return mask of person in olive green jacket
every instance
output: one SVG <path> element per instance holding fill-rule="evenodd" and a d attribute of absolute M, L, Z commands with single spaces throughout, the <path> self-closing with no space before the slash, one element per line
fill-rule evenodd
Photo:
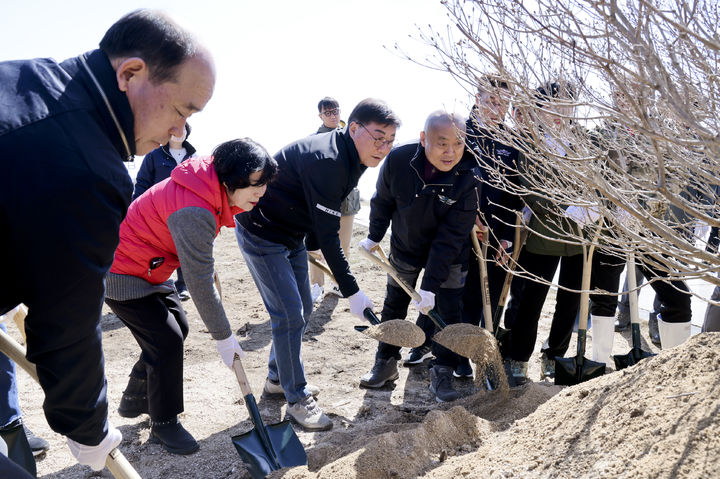
<path fill-rule="evenodd" d="M 577 231 L 577 207 L 558 204 L 541 195 L 528 195 L 524 199 L 532 214 L 529 224 L 530 233 L 519 259 L 519 269 L 534 277 L 542 278 L 543 282 L 525 280 L 521 301 L 511 331 L 511 336 L 508 352 L 511 373 L 516 383 L 527 382 L 528 362 L 533 352 L 537 334 L 539 318 L 552 281 L 559 264 L 560 270 L 556 306 L 548 339 L 543 346 L 541 360 L 541 377 L 554 377 L 554 358 L 563 356 L 568 348 L 579 306 L 580 294 L 563 289 L 580 290 L 583 261 L 581 245 L 568 239 L 561 239 L 560 232 Z M 564 127 L 561 121 L 572 113 L 559 110 L 567 109 L 567 105 L 553 105 L 552 100 L 564 95 L 572 98 L 574 94 L 569 86 L 551 82 L 536 89 L 538 100 L 546 104 L 537 114 L 543 124 Z M 518 161 L 524 176 L 521 180 L 527 188 L 538 183 L 539 170 L 530 167 L 531 159 L 521 153 Z M 549 135 L 545 135 L 546 148 L 554 148 L 558 155 L 564 156 L 569 146 L 559 143 Z M 557 111 L 560 115 L 554 116 L 547 112 L 549 108 Z M 529 175 L 535 176 L 533 182 Z"/>

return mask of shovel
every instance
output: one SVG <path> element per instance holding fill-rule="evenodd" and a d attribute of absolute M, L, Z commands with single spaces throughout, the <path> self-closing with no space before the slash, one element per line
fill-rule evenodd
<path fill-rule="evenodd" d="M 641 349 L 640 328 L 639 322 L 637 285 L 634 254 L 631 251 L 627 256 L 627 271 L 630 309 L 631 323 L 632 348 L 626 355 L 614 355 L 613 358 L 615 365 L 617 371 L 633 365 L 643 359 L 654 356 L 655 354 Z"/>
<path fill-rule="evenodd" d="M 362 333 L 371 338 L 395 346 L 413 348 L 422 345 L 425 339 L 424 333 L 420 327 L 413 323 L 403 320 L 392 320 L 381 322 L 370 308 L 366 308 L 363 313 L 364 317 L 370 322 L 372 326 L 358 325 L 354 326 L 355 330 Z M 325 273 L 333 282 L 337 283 L 330 269 L 322 262 L 308 254 L 309 261 Z"/>
<path fill-rule="evenodd" d="M 288 419 L 276 424 L 265 426 L 262 420 L 257 404 L 253 395 L 239 356 L 235 354 L 233 368 L 239 383 L 249 415 L 254 427 L 248 432 L 232 437 L 232 441 L 242 459 L 246 464 L 250 475 L 255 479 L 262 479 L 274 471 L 286 467 L 293 467 L 307 464 L 307 455 Z"/>
<path fill-rule="evenodd" d="M 580 312 L 579 325 L 577 335 L 577 356 L 569 358 L 555 358 L 555 385 L 574 385 L 604 375 L 606 367 L 605 363 L 596 362 L 584 357 L 586 345 L 589 302 L 589 292 L 591 276 L 593 252 L 602 226 L 602 221 L 599 222 L 592 244 L 588 247 L 583 244 L 583 267 L 581 287 Z"/>
<path fill-rule="evenodd" d="M 36 368 L 35 364 L 29 362 L 25 356 L 25 350 L 15 340 L 2 330 L 0 330 L 0 351 L 6 354 L 12 360 L 26 371 L 33 379 L 38 380 Z M 115 448 L 108 455 L 105 465 L 116 479 L 142 479 L 122 454 L 119 449 Z"/>

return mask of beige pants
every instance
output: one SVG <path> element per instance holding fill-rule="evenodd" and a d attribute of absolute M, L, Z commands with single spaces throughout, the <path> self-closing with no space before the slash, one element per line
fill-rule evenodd
<path fill-rule="evenodd" d="M 349 258 L 350 246 L 354 217 L 354 215 L 350 215 L 346 216 L 341 216 L 340 223 L 339 235 L 341 246 L 346 258 Z M 324 273 L 318 268 L 310 263 L 309 266 L 309 271 L 310 285 L 317 284 L 324 287 Z M 320 250 L 316 250 L 307 252 L 318 260 L 323 260 L 322 254 Z"/>

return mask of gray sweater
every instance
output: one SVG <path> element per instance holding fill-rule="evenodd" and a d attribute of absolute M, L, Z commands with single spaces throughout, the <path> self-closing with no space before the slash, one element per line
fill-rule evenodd
<path fill-rule="evenodd" d="M 187 287 L 203 322 L 214 340 L 226 339 L 232 332 L 218 292 L 214 284 L 214 269 L 213 248 L 216 230 L 216 222 L 212 213 L 204 208 L 196 207 L 186 207 L 178 210 L 168 217 L 167 224 L 175 245 Z M 157 293 L 168 293 L 175 290 L 171 280 L 156 285 L 136 276 L 108 273 L 106 281 L 106 297 L 118 301 L 126 301 L 141 298 Z"/>

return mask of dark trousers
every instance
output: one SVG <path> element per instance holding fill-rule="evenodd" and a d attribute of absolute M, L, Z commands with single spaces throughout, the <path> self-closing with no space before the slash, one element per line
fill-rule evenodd
<path fill-rule="evenodd" d="M 187 289 L 184 278 L 181 268 L 177 268 L 176 272 L 177 274 L 177 279 L 175 282 L 175 286 L 178 293 L 183 292 L 181 291 L 186 291 Z"/>
<path fill-rule="evenodd" d="M 156 293 L 139 299 L 124 301 L 106 299 L 106 303 L 131 331 L 142 351 L 139 359 L 133 368 L 130 376 L 147 379 L 149 413 L 152 420 L 158 422 L 167 421 L 183 411 L 183 343 L 189 331 L 186 316 L 177 294 L 173 293 Z"/>
<path fill-rule="evenodd" d="M 463 306 L 462 315 L 462 322 L 477 325 L 485 325 L 483 311 L 481 281 L 479 267 L 479 260 L 475 254 L 471 251 L 468 271 L 462 301 Z M 504 281 L 507 273 L 502 267 L 498 266 L 494 260 L 486 261 L 488 278 L 488 285 L 491 307 L 491 313 L 494 315 L 497 308 Z M 495 250 L 489 249 L 488 254 L 495 254 Z"/>
<path fill-rule="evenodd" d="M 510 358 L 516 361 L 528 361 L 534 349 L 541 312 L 549 290 L 549 285 L 526 279 L 522 293 L 522 298 L 511 331 L 509 354 Z M 525 248 L 520 255 L 519 266 L 530 274 L 551 282 L 559 263 L 560 267 L 559 285 L 576 291 L 580 289 L 582 276 L 582 255 L 562 256 L 543 255 L 532 253 Z M 562 357 L 568 348 L 579 305 L 580 294 L 558 288 L 555 311 L 553 317 L 548 341 L 549 347 L 543 350 L 549 358 Z"/>
<path fill-rule="evenodd" d="M 461 265 L 452 265 L 450 276 L 442 285 L 435 298 L 436 302 L 435 310 L 447 324 L 453 324 L 460 323 L 462 319 L 461 310 L 461 300 L 463 292 L 463 284 L 466 274 L 462 269 Z M 396 319 L 405 319 L 411 298 L 392 278 L 388 277 L 385 299 L 381 313 L 381 322 Z M 414 288 L 422 268 L 413 266 L 395 259 L 391 253 L 389 260 L 405 283 Z M 451 351 L 433 342 L 432 351 L 436 358 L 435 364 L 439 365 L 455 367 L 459 364 L 459 356 Z M 387 359 L 391 358 L 400 359 L 400 347 L 379 342 L 376 359 Z M 426 334 L 426 344 L 430 344 L 430 339 L 435 331 L 435 325 L 426 315 L 420 314 L 417 323 Z"/>
<path fill-rule="evenodd" d="M 625 265 L 625 258 L 620 258 L 607 253 L 602 250 L 596 250 L 593 256 L 593 265 L 591 275 L 591 289 L 597 289 L 605 291 L 609 293 L 617 293 L 619 286 L 619 280 Z M 614 317 L 618 302 L 616 295 L 602 294 L 590 294 L 591 304 L 591 314 L 598 316 Z"/>

